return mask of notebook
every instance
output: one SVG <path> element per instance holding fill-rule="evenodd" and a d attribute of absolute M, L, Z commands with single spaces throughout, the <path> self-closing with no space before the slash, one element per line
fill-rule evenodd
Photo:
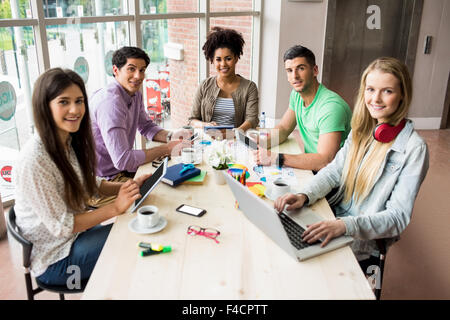
<path fill-rule="evenodd" d="M 207 172 L 202 170 L 200 174 L 191 178 L 186 180 L 187 181 L 182 182 L 182 184 L 189 185 L 202 185 L 204 182 Z"/>
<path fill-rule="evenodd" d="M 174 165 L 167 168 L 167 172 L 166 173 L 162 179 L 162 182 L 166 183 L 172 186 L 176 186 L 181 183 L 191 178 L 199 175 L 201 171 L 200 169 L 196 168 L 195 167 L 186 171 L 184 171 L 181 175 L 180 173 L 183 169 L 184 164 L 183 163 L 179 163 L 179 164 Z"/>
<path fill-rule="evenodd" d="M 235 127 L 232 125 L 221 125 L 217 126 L 204 126 L 203 128 L 205 131 L 210 130 L 217 130 L 228 129 L 232 129 Z"/>
<path fill-rule="evenodd" d="M 301 237 L 302 233 L 306 230 L 308 225 L 324 220 L 321 216 L 317 215 L 311 208 L 307 207 L 292 211 L 285 211 L 281 213 L 277 213 L 273 206 L 259 198 L 244 186 L 235 180 L 229 174 L 224 174 L 226 180 L 234 196 L 239 203 L 239 207 L 247 218 L 281 248 L 292 257 L 298 261 L 302 261 L 328 252 L 342 247 L 351 243 L 354 239 L 349 236 L 341 236 L 333 239 L 323 248 L 320 247 L 321 243 L 319 241 L 313 244 L 309 244 L 302 241 Z"/>

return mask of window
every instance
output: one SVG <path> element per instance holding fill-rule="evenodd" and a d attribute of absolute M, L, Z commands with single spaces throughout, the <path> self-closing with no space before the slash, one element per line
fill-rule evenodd
<path fill-rule="evenodd" d="M 95 91 L 105 86 L 108 82 L 112 80 L 112 67 L 111 63 L 112 53 L 119 48 L 123 46 L 129 45 L 128 22 L 107 22 L 105 23 L 62 25 L 52 25 L 46 27 L 50 66 L 55 67 L 69 68 L 77 72 L 83 79 L 85 83 L 87 92 L 89 97 Z"/>

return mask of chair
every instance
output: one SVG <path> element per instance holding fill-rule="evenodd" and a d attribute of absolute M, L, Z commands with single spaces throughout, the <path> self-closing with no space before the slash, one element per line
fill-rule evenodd
<path fill-rule="evenodd" d="M 34 296 L 44 290 L 57 293 L 59 294 L 60 300 L 64 300 L 64 294 L 70 294 L 83 292 L 88 280 L 81 281 L 81 289 L 70 289 L 65 286 L 47 285 L 41 282 L 37 279 L 35 279 L 38 288 L 33 288 L 32 280 L 29 269 L 31 262 L 31 255 L 33 244 L 24 238 L 16 224 L 16 217 L 14 207 L 11 207 L 7 217 L 7 228 L 9 232 L 22 246 L 23 260 L 24 274 L 28 300 L 34 300 Z"/>
<path fill-rule="evenodd" d="M 375 295 L 377 300 L 380 300 L 381 296 L 382 281 L 383 279 L 384 266 L 387 252 L 386 243 L 385 239 L 378 239 L 377 238 L 376 243 L 380 254 L 379 259 L 380 284 L 375 289 Z"/>

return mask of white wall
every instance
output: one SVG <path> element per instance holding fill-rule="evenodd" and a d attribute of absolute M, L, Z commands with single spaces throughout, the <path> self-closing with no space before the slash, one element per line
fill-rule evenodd
<path fill-rule="evenodd" d="M 444 103 L 450 69 L 450 1 L 446 0 L 424 0 L 423 10 L 418 43 L 413 81 L 413 99 L 409 115 L 415 122 L 416 129 L 437 129 L 439 128 L 444 107 Z M 423 54 L 424 42 L 427 35 L 432 36 L 431 54 Z"/>
<path fill-rule="evenodd" d="M 327 1 L 319 2 L 290 2 L 286 0 L 277 1 L 271 0 L 264 0 L 264 6 L 262 32 L 261 47 L 260 106 L 261 111 L 265 111 L 268 118 L 268 127 L 271 119 L 280 119 L 288 107 L 290 93 L 292 89 L 287 79 L 282 58 L 285 51 L 293 45 L 300 44 L 312 50 L 316 57 L 316 62 L 319 67 L 319 81 L 321 78 L 321 68 L 323 61 L 323 57 L 327 7 Z"/>

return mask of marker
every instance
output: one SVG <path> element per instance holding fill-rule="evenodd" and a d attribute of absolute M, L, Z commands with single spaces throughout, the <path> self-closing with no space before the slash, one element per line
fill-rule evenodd
<path fill-rule="evenodd" d="M 151 249 L 143 250 L 145 251 L 140 252 L 140 255 L 144 257 L 145 256 L 147 256 L 157 254 L 171 252 L 171 246 L 164 246 L 162 250 L 160 251 L 155 251 Z"/>
<path fill-rule="evenodd" d="M 138 245 L 138 247 L 148 249 L 150 249 L 154 251 L 159 251 L 163 250 L 163 246 L 159 244 L 154 244 L 143 242 L 139 242 Z"/>

